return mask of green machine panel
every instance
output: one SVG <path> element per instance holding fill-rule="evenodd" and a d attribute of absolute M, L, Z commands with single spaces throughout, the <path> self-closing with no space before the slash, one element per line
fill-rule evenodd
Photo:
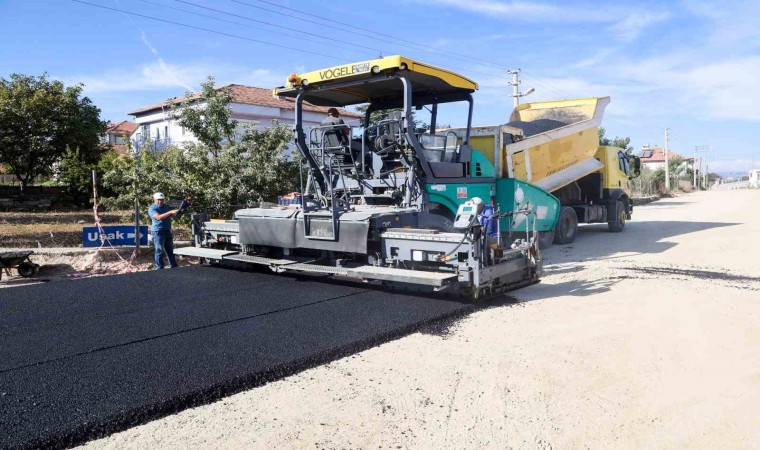
<path fill-rule="evenodd" d="M 459 206 L 474 197 L 480 197 L 484 202 L 488 203 L 496 191 L 495 181 L 490 183 L 477 183 L 427 184 L 426 189 L 428 196 L 430 202 L 441 204 L 455 214 Z"/>
<path fill-rule="evenodd" d="M 501 213 L 523 210 L 531 210 L 536 214 L 519 214 L 512 217 L 501 218 L 500 227 L 502 232 L 526 230 L 526 218 L 530 221 L 528 225 L 532 230 L 534 218 L 536 221 L 536 231 L 549 231 L 554 228 L 558 219 L 560 204 L 558 199 L 541 188 L 520 180 L 508 178 L 494 179 L 491 183 L 470 183 L 430 184 L 426 185 L 429 201 L 443 205 L 455 214 L 461 204 L 474 197 L 480 197 L 486 203 L 494 202 L 498 206 Z"/>
<path fill-rule="evenodd" d="M 527 225 L 532 229 L 534 217 L 537 221 L 536 226 L 536 231 L 550 231 L 556 226 L 560 209 L 560 201 L 548 192 L 538 187 L 523 181 L 511 178 L 501 178 L 496 180 L 496 201 L 502 213 L 511 211 L 528 210 L 534 211 L 536 214 L 521 214 L 501 219 L 500 226 L 501 232 L 514 231 L 526 231 L 526 219 L 531 220 Z"/>

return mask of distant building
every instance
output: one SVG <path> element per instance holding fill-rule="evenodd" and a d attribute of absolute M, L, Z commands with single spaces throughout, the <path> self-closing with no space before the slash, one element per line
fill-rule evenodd
<path fill-rule="evenodd" d="M 113 124 L 109 124 L 106 129 L 105 134 L 101 136 L 101 144 L 107 145 L 111 145 L 119 154 L 123 154 L 127 152 L 127 141 L 134 134 L 138 127 L 138 124 L 127 121 L 124 121 Z"/>
<path fill-rule="evenodd" d="M 665 156 L 664 149 L 659 147 L 644 147 L 639 153 L 641 160 L 642 167 L 647 168 L 654 171 L 661 168 L 664 169 L 665 165 Z M 680 158 L 689 163 L 693 162 L 693 158 L 687 158 L 672 150 L 668 150 L 668 159 Z"/>
<path fill-rule="evenodd" d="M 238 133 L 242 133 L 245 126 L 261 129 L 271 127 L 273 119 L 282 124 L 293 125 L 295 112 L 294 99 L 275 97 L 270 89 L 233 84 L 216 89 L 229 89 L 232 99 L 230 104 L 231 118 L 238 121 L 239 125 Z M 171 116 L 172 106 L 184 103 L 187 99 L 183 96 L 141 108 L 130 112 L 139 126 L 132 135 L 132 140 L 137 147 L 150 140 L 156 149 L 161 149 L 173 144 L 176 145 L 190 142 L 197 143 L 197 138 L 178 124 Z M 319 125 L 326 116 L 328 107 L 315 106 L 304 102 L 303 113 L 304 126 L 307 133 L 311 127 Z M 357 125 L 361 115 L 341 109 L 341 117 L 350 125 Z M 192 93 L 191 99 L 201 99 L 201 93 Z M 204 103 L 202 99 L 197 105 L 201 108 Z"/>
<path fill-rule="evenodd" d="M 751 187 L 756 188 L 760 188 L 760 169 L 756 169 L 758 170 L 751 170 L 749 173 L 748 186 Z"/>

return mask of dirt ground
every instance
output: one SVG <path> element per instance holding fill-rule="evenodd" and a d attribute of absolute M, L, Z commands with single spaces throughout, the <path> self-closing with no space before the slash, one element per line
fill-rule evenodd
<path fill-rule="evenodd" d="M 82 244 L 82 227 L 95 226 L 95 218 L 92 209 L 69 211 L 23 212 L 0 212 L 0 248 L 6 247 L 45 248 L 76 247 Z M 122 225 L 134 223 L 134 216 L 132 211 L 100 211 L 99 216 L 103 225 Z M 189 231 L 185 231 L 188 227 L 180 225 L 175 232 L 177 239 L 189 239 Z"/>
<path fill-rule="evenodd" d="M 90 448 L 399 448 L 756 448 L 760 439 L 760 289 L 760 191 L 699 192 L 638 207 L 623 234 L 608 233 L 605 225 L 583 226 L 575 243 L 546 250 L 547 273 L 541 284 L 511 293 L 518 302 L 495 302 L 437 332 L 418 333 L 205 406 L 192 409 L 86 444 Z"/>

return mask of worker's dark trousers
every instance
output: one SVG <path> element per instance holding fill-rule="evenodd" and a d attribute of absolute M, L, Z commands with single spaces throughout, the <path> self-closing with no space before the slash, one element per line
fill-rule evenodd
<path fill-rule="evenodd" d="M 163 230 L 159 231 L 152 231 L 152 235 L 155 252 L 154 255 L 155 264 L 157 269 L 164 269 L 163 258 L 164 254 L 166 255 L 169 263 L 169 267 L 173 268 L 177 266 L 173 250 L 173 236 L 171 230 Z"/>

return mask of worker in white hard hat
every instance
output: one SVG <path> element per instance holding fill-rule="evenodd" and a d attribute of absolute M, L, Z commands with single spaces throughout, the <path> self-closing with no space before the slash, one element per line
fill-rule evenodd
<path fill-rule="evenodd" d="M 476 212 L 479 223 L 489 239 L 489 245 L 497 239 L 498 235 L 498 229 L 496 225 L 495 219 L 493 216 L 493 207 L 486 205 L 480 197 L 474 197 L 469 201 L 476 206 Z"/>
<path fill-rule="evenodd" d="M 164 269 L 163 256 L 166 255 L 170 269 L 177 266 L 173 250 L 173 237 L 171 228 L 172 222 L 171 217 L 176 216 L 178 211 L 172 210 L 165 203 L 165 198 L 164 194 L 160 192 L 155 192 L 153 196 L 154 203 L 149 207 L 148 214 L 152 221 L 151 233 L 154 246 L 154 257 L 156 269 Z"/>

